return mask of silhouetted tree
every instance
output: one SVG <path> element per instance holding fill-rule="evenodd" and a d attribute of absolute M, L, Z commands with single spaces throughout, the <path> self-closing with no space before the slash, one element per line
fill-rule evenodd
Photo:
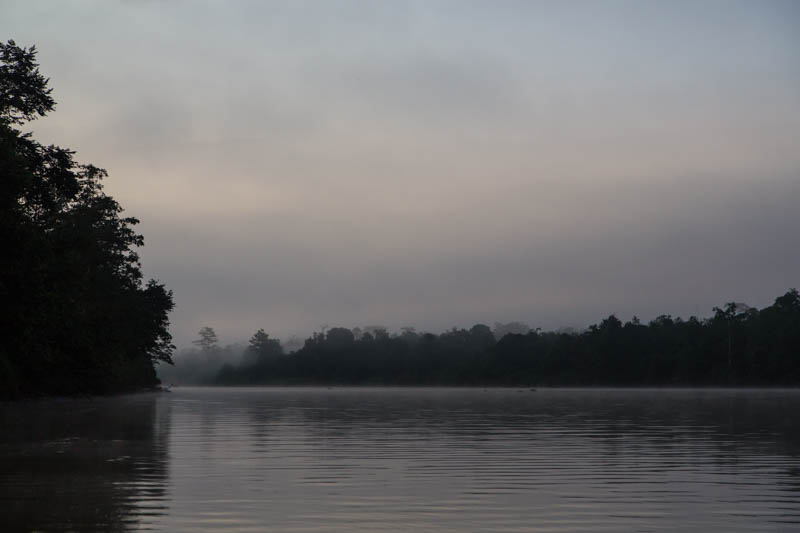
<path fill-rule="evenodd" d="M 157 384 L 154 363 L 171 361 L 172 344 L 168 329 L 168 313 L 173 308 L 172 294 L 156 281 L 144 282 L 136 250 L 144 241 L 132 228 L 138 221 L 132 217 L 121 217 L 122 207 L 101 189 L 105 171 L 92 165 L 75 163 L 71 150 L 52 145 L 44 146 L 16 127 L 52 111 L 55 105 L 45 79 L 39 71 L 34 47 L 25 49 L 10 41 L 0 45 L 0 170 L 3 179 L 0 200 L 0 297 L 2 304 L 0 331 L 5 341 L 0 348 L 0 396 L 112 392 Z"/>
<path fill-rule="evenodd" d="M 340 327 L 334 327 L 327 331 L 325 340 L 328 345 L 336 348 L 343 347 L 349 347 L 356 340 L 353 334 L 349 329 Z"/>
<path fill-rule="evenodd" d="M 191 342 L 204 351 L 212 351 L 218 347 L 218 338 L 214 328 L 207 326 L 203 326 L 198 332 L 199 338 Z"/>
<path fill-rule="evenodd" d="M 399 335 L 390 335 L 382 328 L 374 328 L 358 337 L 345 328 L 333 328 L 324 333 L 314 333 L 297 352 L 273 358 L 259 367 L 226 368 L 219 376 L 219 383 L 330 383 L 502 385 L 622 385 L 703 384 L 716 385 L 739 384 L 800 384 L 800 295 L 794 288 L 760 311 L 740 304 L 727 305 L 708 320 L 674 318 L 663 314 L 644 326 L 636 317 L 624 323 L 613 314 L 582 332 L 572 331 L 507 333 L 498 339 L 487 326 L 478 324 L 468 330 L 455 328 L 438 335 L 403 328 Z"/>
<path fill-rule="evenodd" d="M 256 364 L 264 365 L 284 354 L 280 343 L 277 339 L 272 339 L 265 333 L 263 329 L 259 329 L 250 340 L 247 350 L 254 357 Z"/>

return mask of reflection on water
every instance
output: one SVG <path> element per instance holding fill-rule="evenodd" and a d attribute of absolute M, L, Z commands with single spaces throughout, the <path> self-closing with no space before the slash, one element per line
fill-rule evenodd
<path fill-rule="evenodd" d="M 796 424 L 800 391 L 421 389 L 317 388 L 223 389 L 180 388 L 169 394 L 0 406 L 0 506 L 11 529 L 119 529 L 275 531 L 793 531 L 800 529 L 800 424 Z"/>
<path fill-rule="evenodd" d="M 0 405 L 0 529 L 7 531 L 44 530 L 89 531 L 113 531 L 138 527 L 142 520 L 166 513 L 167 457 L 169 426 L 169 405 L 152 393 L 98 400 L 66 400 Z"/>

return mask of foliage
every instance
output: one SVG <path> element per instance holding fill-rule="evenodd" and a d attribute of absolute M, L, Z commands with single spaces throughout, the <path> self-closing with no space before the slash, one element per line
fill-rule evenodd
<path fill-rule="evenodd" d="M 45 79 L 38 70 L 35 48 L 18 47 L 12 40 L 0 45 L 0 172 L 2 187 L 0 194 L 0 245 L 4 252 L 0 260 L 0 299 L 3 303 L 0 330 L 5 341 L 0 349 L 0 396 L 107 393 L 157 385 L 154 363 L 171 361 L 172 346 L 168 326 L 168 313 L 173 307 L 172 294 L 154 279 L 144 283 L 136 250 L 144 241 L 132 228 L 138 221 L 134 218 L 121 216 L 122 207 L 103 191 L 101 182 L 107 172 L 92 165 L 75 163 L 72 151 L 52 145 L 44 146 L 16 127 L 52 111 L 55 105 Z"/>
<path fill-rule="evenodd" d="M 247 350 L 252 357 L 256 364 L 262 364 L 282 355 L 283 351 L 279 341 L 276 339 L 270 339 L 268 334 L 265 333 L 263 329 L 259 329 L 250 340 Z"/>
<path fill-rule="evenodd" d="M 793 289 L 777 299 L 774 304 L 759 311 L 741 304 L 728 304 L 704 321 L 693 317 L 686 320 L 663 315 L 644 325 L 636 318 L 624 323 L 612 315 L 582 332 L 548 332 L 506 333 L 498 340 L 486 325 L 477 325 L 468 330 L 454 329 L 438 335 L 417 332 L 407 327 L 398 335 L 363 333 L 360 329 L 357 335 L 345 328 L 334 328 L 309 338 L 302 349 L 287 355 L 274 356 L 257 364 L 226 365 L 216 378 L 219 384 L 332 384 L 551 385 L 800 385 L 800 295 Z M 495 331 L 507 329 L 496 326 Z"/>
<path fill-rule="evenodd" d="M 212 351 L 218 348 L 217 344 L 218 340 L 217 334 L 213 328 L 206 326 L 200 329 L 198 333 L 199 338 L 191 342 L 205 351 Z"/>

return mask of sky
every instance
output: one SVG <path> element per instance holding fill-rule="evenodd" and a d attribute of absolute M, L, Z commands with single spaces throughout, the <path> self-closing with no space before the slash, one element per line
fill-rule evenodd
<path fill-rule="evenodd" d="M 763 307 L 800 282 L 800 2 L 788 1 L 382 1 L 51 1 L 3 0 L 0 10 L 0 38 L 40 49 L 38 58 L 58 104 L 54 114 L 27 125 L 40 142 L 74 148 L 77 160 L 107 168 L 106 191 L 137 219 L 146 244 L 140 251 L 145 275 L 163 281 L 175 294 L 172 330 L 177 346 L 186 346 L 202 326 L 214 326 L 223 343 L 247 340 L 260 327 L 277 337 L 306 336 L 324 326 L 410 326 L 429 331 L 516 320 L 545 329 L 585 326 L 611 314 L 648 320 L 662 314 L 709 316 L 713 307 L 733 300 Z"/>

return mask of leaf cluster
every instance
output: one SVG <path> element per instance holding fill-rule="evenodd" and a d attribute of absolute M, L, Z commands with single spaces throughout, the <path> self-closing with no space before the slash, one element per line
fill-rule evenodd
<path fill-rule="evenodd" d="M 6 341 L 0 349 L 0 388 L 3 396 L 111 392 L 155 385 L 154 362 L 170 362 L 173 348 L 168 330 L 168 312 L 173 308 L 172 293 L 155 280 L 144 281 L 136 248 L 143 246 L 143 238 L 133 228 L 139 221 L 122 215 L 124 209 L 102 189 L 106 171 L 93 165 L 76 163 L 73 151 L 54 145 L 43 145 L 17 127 L 53 110 L 55 104 L 45 78 L 39 73 L 35 47 L 23 48 L 10 41 L 0 45 L 0 244 L 4 252 L 0 261 L 0 298 L 4 303 L 0 333 Z"/>

